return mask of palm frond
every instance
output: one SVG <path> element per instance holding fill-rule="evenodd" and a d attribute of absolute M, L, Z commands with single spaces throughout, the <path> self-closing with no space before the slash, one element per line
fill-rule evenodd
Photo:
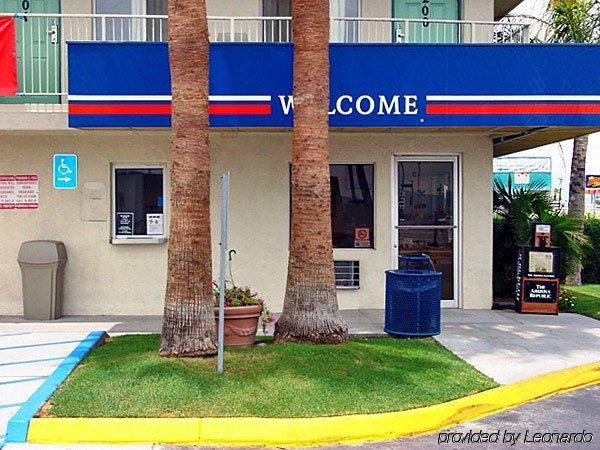
<path fill-rule="evenodd" d="M 549 38 L 551 42 L 562 43 L 595 43 L 600 42 L 600 0 L 554 0 L 550 5 L 548 22 L 549 26 Z"/>

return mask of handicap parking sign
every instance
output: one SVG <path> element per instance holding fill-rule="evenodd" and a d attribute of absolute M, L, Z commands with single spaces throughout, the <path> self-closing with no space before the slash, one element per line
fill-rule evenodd
<path fill-rule="evenodd" d="M 53 158 L 53 185 L 55 189 L 76 189 L 78 184 L 78 168 L 77 155 L 73 154 L 55 154 Z"/>

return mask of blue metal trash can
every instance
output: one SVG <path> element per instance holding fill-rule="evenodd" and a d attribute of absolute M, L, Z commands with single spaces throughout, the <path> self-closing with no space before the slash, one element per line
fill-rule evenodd
<path fill-rule="evenodd" d="M 441 298 L 441 279 L 442 273 L 436 271 L 428 255 L 421 254 L 402 256 L 399 259 L 400 270 L 391 270 L 386 272 L 385 324 L 384 331 L 392 336 L 427 337 L 440 334 Z"/>

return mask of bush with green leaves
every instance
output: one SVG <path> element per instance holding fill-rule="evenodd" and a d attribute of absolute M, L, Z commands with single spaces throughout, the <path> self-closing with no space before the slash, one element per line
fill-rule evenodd
<path fill-rule="evenodd" d="M 535 223 L 544 223 L 552 226 L 552 245 L 561 248 L 561 278 L 564 278 L 569 271 L 576 267 L 588 245 L 588 240 L 582 232 L 582 223 L 561 211 L 554 208 L 549 192 L 534 184 L 526 188 L 513 188 L 512 183 L 504 186 L 496 181 L 494 188 L 494 259 L 493 263 L 494 281 L 494 296 L 499 298 L 512 297 L 515 290 L 518 247 L 532 245 L 533 235 L 532 231 Z"/>
<path fill-rule="evenodd" d="M 559 310 L 565 312 L 571 311 L 575 308 L 577 297 L 572 293 L 564 289 L 560 289 L 558 302 Z"/>
<path fill-rule="evenodd" d="M 600 284 L 600 218 L 591 216 L 586 219 L 584 226 L 584 232 L 589 242 L 589 246 L 584 253 L 582 261 L 582 282 L 585 284 Z"/>

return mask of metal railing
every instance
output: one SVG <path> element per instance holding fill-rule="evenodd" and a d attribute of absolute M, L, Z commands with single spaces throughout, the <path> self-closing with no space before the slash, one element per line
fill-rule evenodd
<path fill-rule="evenodd" d="M 379 18 L 332 18 L 330 41 L 336 43 L 424 43 L 432 44 L 443 43 L 524 43 L 529 42 L 529 25 L 517 23 L 482 21 L 442 20 Z"/>
<path fill-rule="evenodd" d="M 20 95 L 43 97 L 38 103 L 60 103 L 60 95 L 66 95 L 67 85 L 67 41 L 136 42 L 160 42 L 167 41 L 168 16 L 150 15 L 64 14 L 29 14 L 0 14 L 4 16 L 15 17 L 16 25 L 18 75 Z M 516 23 L 376 18 L 350 18 L 332 17 L 330 41 L 336 43 L 471 43 L 480 42 L 523 43 L 529 41 L 528 30 L 529 25 Z M 213 42 L 291 42 L 293 38 L 291 17 L 209 17 L 209 38 Z"/>

